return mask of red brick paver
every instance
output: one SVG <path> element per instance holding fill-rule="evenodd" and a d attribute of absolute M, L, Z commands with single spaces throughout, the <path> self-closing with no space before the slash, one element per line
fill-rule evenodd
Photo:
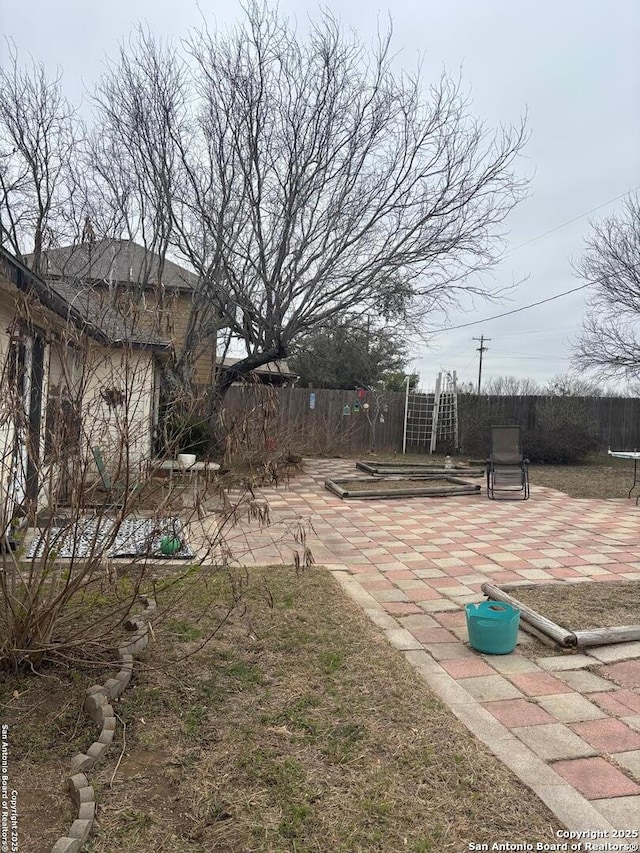
<path fill-rule="evenodd" d="M 604 759 L 599 757 L 560 761 L 553 764 L 553 769 L 585 797 L 590 800 L 626 796 L 640 794 L 640 786 Z"/>
<path fill-rule="evenodd" d="M 635 732 L 619 720 L 608 718 L 577 723 L 570 725 L 572 730 L 600 752 L 612 754 L 640 749 L 640 734 Z"/>
<path fill-rule="evenodd" d="M 549 673 L 530 673 L 514 674 L 509 676 L 510 680 L 524 693 L 531 696 L 540 696 L 567 692 L 567 685 L 550 674 Z"/>
<path fill-rule="evenodd" d="M 616 716 L 623 717 L 632 714 L 640 714 L 640 694 L 627 689 L 621 689 L 610 692 L 594 693 L 588 697 L 603 709 Z"/>
<path fill-rule="evenodd" d="M 500 701 L 486 702 L 482 705 L 502 723 L 509 728 L 514 728 L 520 726 L 529 726 L 555 722 L 554 718 L 536 704 L 523 699 L 513 699 Z"/>
<path fill-rule="evenodd" d="M 608 678 L 614 681 L 623 687 L 628 688 L 640 688 L 640 660 L 630 660 L 609 665 L 603 668 L 603 675 Z"/>
<path fill-rule="evenodd" d="M 454 659 L 452 660 L 443 660 L 441 663 L 442 668 L 450 675 L 454 678 L 459 679 L 494 675 L 494 670 L 486 663 L 480 659 Z"/>

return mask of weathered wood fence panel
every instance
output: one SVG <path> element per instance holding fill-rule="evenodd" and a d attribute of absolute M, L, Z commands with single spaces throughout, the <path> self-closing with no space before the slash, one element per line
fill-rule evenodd
<path fill-rule="evenodd" d="M 253 422 L 256 446 L 265 442 L 293 452 L 312 453 L 364 453 L 374 448 L 379 452 L 402 452 L 405 394 L 398 392 L 384 393 L 379 410 L 373 393 L 359 399 L 355 391 L 295 388 L 275 388 L 262 385 L 233 386 L 225 399 L 225 416 L 229 423 Z M 465 450 L 465 431 L 475 422 L 488 417 L 492 423 L 518 424 L 527 430 L 534 430 L 553 420 L 555 412 L 567 406 L 577 407 L 599 437 L 601 449 L 630 450 L 640 446 L 640 400 L 628 398 L 556 398 L 525 396 L 482 396 L 463 394 L 458 398 L 461 450 Z M 413 445 L 407 447 L 410 451 L 425 452 L 426 446 Z M 365 403 L 369 404 L 368 414 L 363 407 Z M 361 410 L 354 412 L 356 402 Z M 343 413 L 348 405 L 350 414 Z"/>
<path fill-rule="evenodd" d="M 280 448 L 303 453 L 349 453 L 367 452 L 374 447 L 377 451 L 386 452 L 401 450 L 404 419 L 404 393 L 384 393 L 383 398 L 376 398 L 371 392 L 360 398 L 354 391 L 292 388 L 273 388 L 262 385 L 232 386 L 225 399 L 225 418 L 228 424 L 238 424 L 244 419 L 253 419 L 257 430 L 259 425 L 269 443 L 276 443 Z"/>
<path fill-rule="evenodd" d="M 496 418 L 502 418 L 505 424 L 518 424 L 526 430 L 535 430 L 552 421 L 556 412 L 559 418 L 562 413 L 573 409 L 599 438 L 601 449 L 630 450 L 640 446 L 640 399 L 613 397 L 566 398 L 556 397 L 459 395 L 459 406 L 461 429 L 461 444 L 464 448 L 464 428 L 475 420 L 488 417 L 496 424 Z"/>

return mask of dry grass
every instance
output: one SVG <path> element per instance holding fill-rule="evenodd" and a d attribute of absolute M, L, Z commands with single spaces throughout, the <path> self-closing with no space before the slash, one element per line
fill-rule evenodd
<path fill-rule="evenodd" d="M 537 585 L 533 587 L 520 587 L 515 590 L 510 590 L 510 594 L 529 607 L 562 627 L 572 631 L 628 625 L 640 623 L 640 582 L 628 581 L 615 581 L 613 582 L 587 582 Z"/>
<path fill-rule="evenodd" d="M 611 499 L 627 499 L 634 479 L 633 472 L 634 468 L 632 460 L 618 459 L 606 456 L 591 457 L 585 464 L 566 466 L 552 466 L 536 465 L 530 467 L 530 480 L 533 488 L 540 486 L 556 489 L 576 498 Z M 640 482 L 633 494 L 633 501 L 640 492 Z"/>
<path fill-rule="evenodd" d="M 69 670 L 58 667 L 42 670 L 40 675 L 10 675 L 0 672 L 0 719 L 9 726 L 9 770 L 10 788 L 18 791 L 19 837 L 19 850 L 38 852 L 50 851 L 58 837 L 65 834 L 74 818 L 73 807 L 63 782 L 69 771 L 69 762 L 72 756 L 90 745 L 96 734 L 94 725 L 81 710 L 86 687 L 97 680 L 102 681 L 114 674 L 103 668 L 86 667 Z"/>
<path fill-rule="evenodd" d="M 472 841 L 552 841 L 558 824 L 547 808 L 484 748 L 428 691 L 405 661 L 321 568 L 297 576 L 290 568 L 251 571 L 244 605 L 210 644 L 191 657 L 215 619 L 220 590 L 209 588 L 210 602 L 186 599 L 170 620 L 158 626 L 146 663 L 115 710 L 126 725 L 126 744 L 120 734 L 107 763 L 91 775 L 98 788 L 98 829 L 85 849 L 94 853 L 123 849 L 140 853 L 234 853 L 256 851 L 309 853 L 313 851 L 458 853 Z M 206 617 L 197 624 L 193 614 L 205 603 Z M 116 757 L 121 750 L 124 756 L 111 785 Z M 23 847 L 37 853 L 51 849 L 46 844 Z M 30 761 L 46 761 L 45 752 L 31 754 Z"/>
<path fill-rule="evenodd" d="M 588 458 L 583 464 L 569 465 L 531 465 L 529 471 L 532 488 L 540 486 L 559 490 L 574 498 L 613 499 L 627 499 L 634 480 L 634 464 L 632 460 L 614 458 L 606 455 L 596 455 Z M 382 454 L 378 457 L 367 457 L 368 462 L 373 458 L 377 461 L 388 461 L 419 462 L 435 464 L 444 462 L 444 456 L 427 454 L 387 455 Z M 633 493 L 632 500 L 640 493 L 640 473 L 639 483 Z M 453 458 L 456 463 L 468 461 L 466 456 Z"/>

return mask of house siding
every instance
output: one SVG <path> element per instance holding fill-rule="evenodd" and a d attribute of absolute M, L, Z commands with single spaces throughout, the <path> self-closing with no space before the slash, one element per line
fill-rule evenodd
<path fill-rule="evenodd" d="M 0 284 L 0 367 L 2 378 L 3 391 L 0 402 L 0 411 L 3 415 L 0 419 L 0 504 L 2 511 L 2 518 L 0 522 L 0 527 L 5 530 L 11 518 L 14 500 L 13 475 L 14 471 L 13 458 L 13 453 L 15 442 L 15 429 L 13 421 L 9 414 L 9 400 L 5 390 L 5 385 L 7 381 L 6 368 L 10 342 L 9 328 L 15 315 L 15 300 L 6 289 L 9 285 L 4 279 Z"/>
<path fill-rule="evenodd" d="M 82 403 L 83 439 L 84 453 L 89 456 L 93 447 L 100 447 L 107 468 L 113 478 L 122 479 L 129 468 L 132 477 L 142 469 L 151 456 L 154 390 L 154 361 L 151 353 L 145 350 L 117 349 L 106 349 L 92 345 L 87 355 Z M 121 393 L 122 402 L 112 402 Z"/>

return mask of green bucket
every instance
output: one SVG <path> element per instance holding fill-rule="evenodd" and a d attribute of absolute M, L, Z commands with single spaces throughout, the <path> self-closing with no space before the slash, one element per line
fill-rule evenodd
<path fill-rule="evenodd" d="M 179 537 L 167 535 L 161 539 L 160 548 L 162 555 L 169 556 L 176 554 L 182 547 L 182 543 Z"/>
<path fill-rule="evenodd" d="M 465 610 L 470 646 L 476 650 L 488 654 L 509 654 L 516 648 L 520 617 L 520 610 L 507 603 L 495 601 L 486 601 L 478 604 L 472 603 L 466 605 Z"/>

